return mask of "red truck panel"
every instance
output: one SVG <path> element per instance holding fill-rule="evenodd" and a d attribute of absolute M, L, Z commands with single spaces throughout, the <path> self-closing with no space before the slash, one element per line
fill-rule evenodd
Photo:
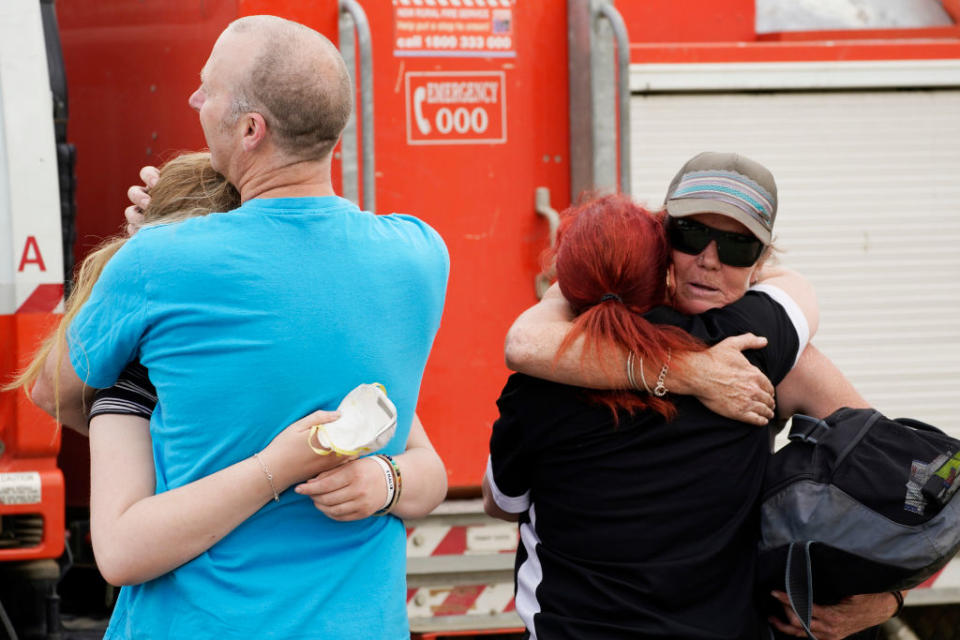
<path fill-rule="evenodd" d="M 43 532 L 38 544 L 26 546 L 0 547 L 0 562 L 54 558 L 62 554 L 64 543 L 64 480 L 56 460 L 60 444 L 59 430 L 53 420 L 30 402 L 22 391 L 0 392 L 0 440 L 4 447 L 4 454 L 0 460 L 0 512 L 8 526 L 15 520 L 24 516 L 40 516 L 43 521 Z M 0 357 L 0 379 L 8 381 L 27 363 L 38 345 L 58 320 L 58 316 L 50 313 L 19 313 L 0 316 L 0 333 L 11 348 L 5 349 Z M 17 496 L 4 481 L 12 476 L 4 474 L 29 474 L 32 478 L 24 484 L 30 487 Z"/>
<path fill-rule="evenodd" d="M 565 3 L 521 2 L 514 4 L 489 2 L 508 12 L 497 28 L 513 39 L 492 41 L 506 57 L 395 56 L 394 38 L 406 27 L 397 24 L 396 2 L 364 2 L 374 40 L 375 128 L 378 212 L 410 212 L 428 221 L 443 235 L 451 252 L 451 277 L 443 323 L 428 366 L 418 411 L 447 466 L 451 486 L 478 486 L 486 460 L 489 429 L 496 414 L 495 401 L 507 375 L 502 354 L 504 333 L 518 313 L 535 301 L 533 279 L 548 236 L 546 226 L 534 212 L 534 189 L 549 186 L 557 208 L 567 205 L 569 188 Z M 235 16 L 265 12 L 282 15 L 315 27 L 336 41 L 337 3 L 264 0 L 129 3 L 124 1 L 85 3 L 60 0 L 58 10 L 71 98 L 70 137 L 78 148 L 78 258 L 98 239 L 118 230 L 127 186 L 135 181 L 138 166 L 157 163 L 174 151 L 204 146 L 196 114 L 185 105 L 216 36 Z M 442 118 L 431 139 L 409 142 L 413 106 L 407 83 L 448 83 L 471 79 L 497 83 L 494 103 L 449 104 L 449 123 Z M 82 453 L 68 452 L 61 459 L 71 479 L 86 477 Z M 467 125 L 481 125 L 494 142 L 475 142 L 486 134 L 456 133 Z M 416 24 L 439 25 L 443 20 L 425 18 Z M 426 115 L 436 125 L 437 107 Z"/>
<path fill-rule="evenodd" d="M 516 57 L 395 56 L 395 8 L 390 2 L 365 3 L 375 41 L 374 49 L 378 211 L 405 211 L 423 218 L 441 233 L 451 254 L 451 273 L 443 321 L 427 368 L 418 409 L 429 435 L 446 463 L 451 487 L 478 486 L 486 463 L 490 428 L 497 414 L 495 402 L 508 374 L 503 362 L 503 341 L 507 330 L 518 313 L 535 302 L 534 277 L 539 270 L 538 257 L 548 243 L 547 225 L 534 211 L 534 190 L 539 186 L 549 187 L 555 208 L 561 209 L 569 203 L 568 121 L 566 3 L 522 0 L 512 6 L 512 32 Z M 502 74 L 506 116 L 502 142 L 477 144 L 436 139 L 451 144 L 409 144 L 408 136 L 419 142 L 412 88 L 426 78 L 442 82 L 501 77 L 476 74 Z M 492 112 L 503 104 L 484 105 Z M 428 18 L 416 24 L 431 25 Z"/>

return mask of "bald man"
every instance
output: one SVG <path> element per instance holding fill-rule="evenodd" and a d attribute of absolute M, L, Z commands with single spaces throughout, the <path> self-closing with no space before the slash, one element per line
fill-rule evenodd
<path fill-rule="evenodd" d="M 442 238 L 423 222 L 405 215 L 376 216 L 335 195 L 330 178 L 331 154 L 352 109 L 352 90 L 343 60 L 330 41 L 308 27 L 266 15 L 234 21 L 218 38 L 188 104 L 197 111 L 215 168 L 240 190 L 242 205 L 234 211 L 140 230 L 111 261 L 68 331 L 69 361 L 49 360 L 33 397 L 53 414 L 58 388 L 61 417 L 83 423 L 87 389 L 110 387 L 130 360 L 141 359 L 160 398 L 150 426 L 157 498 L 174 500 L 228 467 L 250 490 L 193 497 L 175 517 L 158 518 L 154 536 L 116 568 L 116 581 L 124 584 L 106 638 L 273 638 L 408 639 L 405 605 L 405 532 L 401 521 L 392 515 L 338 521 L 318 512 L 308 497 L 284 490 L 299 481 L 296 469 L 278 468 L 261 451 L 284 426 L 315 409 L 333 409 L 355 385 L 382 382 L 398 410 L 397 432 L 383 452 L 397 457 L 405 484 L 419 481 L 402 462 L 408 439 L 425 438 L 419 425 L 411 426 L 423 369 L 440 320 L 449 265 Z M 117 491 L 126 491 L 138 469 L 124 459 L 129 433 L 120 428 L 109 434 Z M 196 522 L 210 518 L 223 500 L 245 510 L 236 529 L 209 533 Z M 170 571 L 129 569 L 179 547 L 206 550 Z M 351 481 L 385 484 L 385 472 L 377 461 L 358 460 Z M 342 496 L 346 486 L 325 486 L 320 493 Z"/>

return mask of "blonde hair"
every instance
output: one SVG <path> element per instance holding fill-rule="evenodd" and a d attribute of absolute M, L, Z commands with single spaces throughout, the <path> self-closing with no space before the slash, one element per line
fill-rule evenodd
<path fill-rule="evenodd" d="M 159 181 L 149 190 L 150 202 L 143 212 L 145 224 L 170 223 L 214 212 L 232 210 L 240 205 L 240 197 L 236 189 L 211 167 L 209 152 L 184 153 L 173 158 L 161 167 Z M 66 332 L 79 310 L 88 299 L 106 264 L 127 241 L 127 236 L 115 236 L 104 241 L 86 257 L 76 270 L 71 293 L 65 304 L 64 314 L 55 330 L 42 343 L 28 366 L 11 382 L 2 388 L 6 391 L 24 387 L 29 397 L 30 390 L 42 371 L 44 362 L 53 353 L 57 359 L 57 372 L 61 364 L 61 345 L 66 345 Z M 59 377 L 54 380 L 54 395 L 57 406 L 57 419 L 59 423 Z"/>

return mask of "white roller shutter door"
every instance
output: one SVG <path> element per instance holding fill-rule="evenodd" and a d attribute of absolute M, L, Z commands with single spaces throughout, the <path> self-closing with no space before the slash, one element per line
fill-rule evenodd
<path fill-rule="evenodd" d="M 817 288 L 821 306 L 821 327 L 814 341 L 848 376 L 869 401 L 891 417 L 908 416 L 930 422 L 960 437 L 960 220 L 960 90 L 840 91 L 758 93 L 635 94 L 632 100 L 633 194 L 658 208 L 671 177 L 687 158 L 703 150 L 737 150 L 769 166 L 778 181 L 780 202 L 775 232 L 783 263 L 806 274 Z"/>

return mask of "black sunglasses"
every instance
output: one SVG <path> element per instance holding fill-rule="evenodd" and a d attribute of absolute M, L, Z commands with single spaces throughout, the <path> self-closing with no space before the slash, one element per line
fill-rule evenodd
<path fill-rule="evenodd" d="M 672 248 L 690 255 L 698 255 L 707 248 L 711 241 L 716 241 L 717 253 L 721 263 L 734 267 L 749 267 L 756 263 L 764 249 L 763 243 L 753 235 L 718 230 L 690 219 L 670 217 L 668 221 L 668 234 Z"/>

